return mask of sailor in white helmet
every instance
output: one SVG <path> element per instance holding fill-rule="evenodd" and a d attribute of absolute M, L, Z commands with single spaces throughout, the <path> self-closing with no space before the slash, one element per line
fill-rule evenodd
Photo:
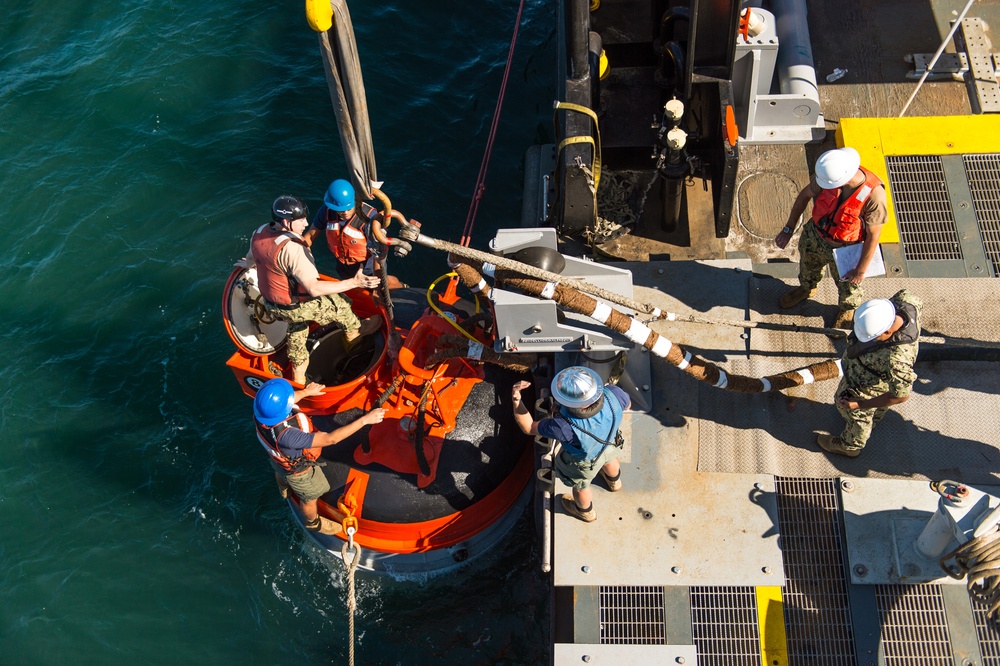
<path fill-rule="evenodd" d="M 838 437 L 822 434 L 817 439 L 818 445 L 827 452 L 853 457 L 860 455 L 872 431 L 873 426 L 881 420 L 890 407 L 908 401 L 916 375 L 913 368 L 918 354 L 920 328 L 919 317 L 923 302 L 904 288 L 890 299 L 876 299 L 865 302 L 858 308 L 854 319 L 853 332 L 848 339 L 848 346 L 842 359 L 843 377 L 837 389 L 836 407 L 845 420 L 844 429 Z"/>
<path fill-rule="evenodd" d="M 551 384 L 551 394 L 560 407 L 553 417 L 534 421 L 521 397 L 521 391 L 531 386 L 530 382 L 520 381 L 513 386 L 512 393 L 515 421 L 526 434 L 546 437 L 561 441 L 561 450 L 554 462 L 554 469 L 564 483 L 572 487 L 572 494 L 561 495 L 561 502 L 567 513 L 589 523 L 597 519 L 593 506 L 590 484 L 599 473 L 609 490 L 617 493 L 621 488 L 619 455 L 624 443 L 620 430 L 624 410 L 630 409 L 631 401 L 626 392 L 616 386 L 605 386 L 599 375 L 592 369 L 582 366 L 571 366 L 557 373 Z"/>
<path fill-rule="evenodd" d="M 854 148 L 847 147 L 824 152 L 817 161 L 814 176 L 806 187 L 801 190 L 793 204 L 787 223 L 774 239 L 777 247 L 784 249 L 789 242 L 810 199 L 814 201 L 811 217 L 805 224 L 799 239 L 799 285 L 783 295 L 779 302 L 781 308 L 790 308 L 813 296 L 827 266 L 837 285 L 839 310 L 832 326 L 838 328 L 850 328 L 855 309 L 863 302 L 862 283 L 878 245 L 882 227 L 887 218 L 886 195 L 882 181 L 873 173 L 860 165 L 860 156 Z M 863 243 L 857 266 L 843 275 L 839 274 L 833 254 L 834 248 Z"/>

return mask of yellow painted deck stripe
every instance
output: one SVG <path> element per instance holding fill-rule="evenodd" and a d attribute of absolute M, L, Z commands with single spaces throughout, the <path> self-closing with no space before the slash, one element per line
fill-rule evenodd
<path fill-rule="evenodd" d="M 850 146 L 858 150 L 863 165 L 875 173 L 886 183 L 888 214 L 888 221 L 882 231 L 880 241 L 884 243 L 899 242 L 899 234 L 892 201 L 892 192 L 888 180 L 884 156 L 929 155 L 941 155 L 971 153 L 1000 153 L 1000 117 L 988 114 L 959 116 L 886 118 L 842 118 L 838 124 L 836 140 L 838 146 Z"/>
<path fill-rule="evenodd" d="M 781 587 L 777 586 L 755 587 L 757 604 L 759 632 L 761 643 L 761 660 L 762 666 L 788 666 L 786 635 Z"/>

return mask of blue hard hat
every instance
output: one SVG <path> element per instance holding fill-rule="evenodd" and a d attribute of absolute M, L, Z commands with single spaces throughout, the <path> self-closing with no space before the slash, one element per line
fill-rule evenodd
<path fill-rule="evenodd" d="M 337 179 L 332 182 L 324 196 L 324 202 L 329 209 L 339 212 L 347 211 L 355 207 L 355 189 L 347 180 L 341 179 Z"/>
<path fill-rule="evenodd" d="M 253 411 L 255 417 L 262 425 L 273 426 L 285 420 L 291 414 L 294 404 L 294 388 L 286 379 L 276 378 L 268 381 L 259 389 L 254 399 Z"/>

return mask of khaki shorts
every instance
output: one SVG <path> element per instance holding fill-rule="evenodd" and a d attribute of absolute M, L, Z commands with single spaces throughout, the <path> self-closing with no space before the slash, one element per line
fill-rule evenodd
<path fill-rule="evenodd" d="M 563 451 L 556 457 L 554 468 L 560 479 L 567 485 L 577 490 L 585 490 L 597 475 L 602 467 L 618 457 L 620 450 L 616 446 L 607 445 L 595 459 L 589 461 L 585 460 L 574 460 Z"/>
<path fill-rule="evenodd" d="M 312 465 L 307 471 L 297 474 L 291 474 L 271 459 L 271 464 L 275 471 L 283 476 L 291 489 L 303 502 L 309 502 L 318 499 L 331 490 L 331 486 L 319 465 Z"/>

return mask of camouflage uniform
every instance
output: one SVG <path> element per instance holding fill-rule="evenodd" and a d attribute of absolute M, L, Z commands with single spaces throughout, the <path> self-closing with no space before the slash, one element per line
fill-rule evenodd
<path fill-rule="evenodd" d="M 316 322 L 320 327 L 337 321 L 347 331 L 357 330 L 360 326 L 360 321 L 352 310 L 349 302 L 337 293 L 310 299 L 302 303 L 285 306 L 276 305 L 262 298 L 266 311 L 278 319 L 289 323 L 287 336 L 288 356 L 291 365 L 300 366 L 308 362 L 309 354 L 306 348 L 310 322 Z"/>
<path fill-rule="evenodd" d="M 853 284 L 849 281 L 841 281 L 833 253 L 833 248 L 821 236 L 814 223 L 810 220 L 805 223 L 799 239 L 800 262 L 799 267 L 799 281 L 802 287 L 808 290 L 815 289 L 822 279 L 825 267 L 829 266 L 831 275 L 837 285 L 839 294 L 839 304 L 842 310 L 855 309 L 864 301 L 862 286 Z"/>
<path fill-rule="evenodd" d="M 923 303 L 904 288 L 890 299 L 899 311 L 903 303 L 912 306 L 917 314 L 916 337 L 896 338 L 911 329 L 906 325 L 886 343 L 880 344 L 870 351 L 863 352 L 854 358 L 849 358 L 850 346 L 842 359 L 842 364 L 844 375 L 837 389 L 837 397 L 846 392 L 851 401 L 872 399 L 887 393 L 898 398 L 908 397 L 916 377 L 913 367 L 918 353 L 919 315 Z M 888 410 L 887 408 L 876 408 L 848 410 L 837 405 L 838 410 L 847 423 L 839 438 L 846 447 L 859 449 L 864 447 L 875 423 L 879 422 Z M 857 341 L 853 334 L 849 341 L 856 346 Z M 902 340 L 898 345 L 892 342 Z"/>

